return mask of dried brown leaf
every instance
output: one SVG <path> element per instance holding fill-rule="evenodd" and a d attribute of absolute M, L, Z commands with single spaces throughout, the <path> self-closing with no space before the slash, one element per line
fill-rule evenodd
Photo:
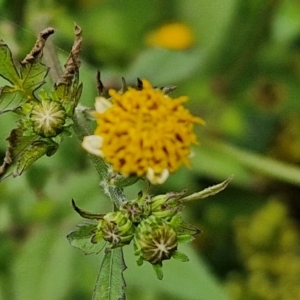
<path fill-rule="evenodd" d="M 82 30 L 76 23 L 75 26 L 75 38 L 73 46 L 65 65 L 64 64 L 65 70 L 61 78 L 57 84 L 57 85 L 64 84 L 65 84 L 69 86 L 72 84 L 72 81 L 76 72 L 78 72 L 78 70 L 80 66 L 80 62 L 78 58 L 81 50 L 82 38 Z"/>
<path fill-rule="evenodd" d="M 55 32 L 54 28 L 50 27 L 48 27 L 39 33 L 37 40 L 34 46 L 30 52 L 21 62 L 21 65 L 32 64 L 40 60 L 42 56 L 43 49 L 45 45 L 46 41 L 50 35 L 51 35 Z"/>

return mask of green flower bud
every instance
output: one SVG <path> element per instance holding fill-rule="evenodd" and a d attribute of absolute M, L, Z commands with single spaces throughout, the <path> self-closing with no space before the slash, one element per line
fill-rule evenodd
<path fill-rule="evenodd" d="M 161 218 L 165 218 L 166 220 L 170 220 L 173 216 L 177 214 L 181 211 L 183 207 L 180 202 L 178 195 L 180 194 L 181 196 L 181 193 L 169 193 L 165 195 L 159 195 L 152 198 L 151 199 L 150 207 L 151 209 L 151 214 L 156 217 Z"/>
<path fill-rule="evenodd" d="M 132 222 L 132 223 L 136 224 L 141 222 L 144 216 L 144 211 L 143 206 L 140 205 L 134 201 L 129 201 L 131 202 L 127 202 L 119 209 L 122 211 L 126 212 L 129 216 L 129 217 Z"/>
<path fill-rule="evenodd" d="M 99 221 L 96 232 L 92 238 L 92 242 L 96 242 L 102 239 L 102 238 L 110 243 L 112 248 L 123 246 L 130 243 L 133 237 L 135 228 L 129 218 L 128 214 L 124 212 L 119 211 L 115 212 L 111 212 L 106 214 L 103 219 Z"/>
<path fill-rule="evenodd" d="M 138 257 L 138 263 L 140 266 L 143 262 L 143 260 L 147 261 L 154 265 L 162 265 L 162 261 L 170 259 L 176 251 L 178 246 L 177 239 L 177 232 L 165 221 L 151 216 L 140 223 L 137 228 L 135 235 L 134 241 L 135 253 Z"/>
<path fill-rule="evenodd" d="M 39 135 L 43 137 L 54 137 L 61 133 L 63 129 L 65 122 L 66 115 L 65 111 L 63 107 L 59 102 L 52 100 L 47 99 L 43 99 L 41 102 L 34 105 L 31 112 L 29 117 L 33 127 L 34 132 Z"/>

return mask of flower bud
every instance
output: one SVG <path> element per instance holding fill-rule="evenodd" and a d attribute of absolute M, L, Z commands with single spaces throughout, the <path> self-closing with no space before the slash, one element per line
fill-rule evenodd
<path fill-rule="evenodd" d="M 177 239 L 177 234 L 175 230 L 168 223 L 153 216 L 151 216 L 140 223 L 137 228 L 134 239 L 135 255 L 139 256 L 138 261 L 139 265 L 143 263 L 143 260 L 147 261 L 154 265 L 162 265 L 162 261 L 170 259 L 176 251 L 178 246 Z"/>
<path fill-rule="evenodd" d="M 141 222 L 144 216 L 144 211 L 143 206 L 139 205 L 138 203 L 134 201 L 129 201 L 131 202 L 127 202 L 119 209 L 122 211 L 126 212 L 129 216 L 129 217 L 132 222 L 132 223 L 136 224 Z"/>
<path fill-rule="evenodd" d="M 169 220 L 180 211 L 182 210 L 182 206 L 177 196 L 177 194 L 167 194 L 165 195 L 159 195 L 152 198 L 151 199 L 150 207 L 151 209 L 151 214 L 156 217 L 160 218 L 164 218 L 167 220 Z"/>
<path fill-rule="evenodd" d="M 92 238 L 92 242 L 97 242 L 102 238 L 110 243 L 112 248 L 113 248 L 129 244 L 133 237 L 134 231 L 134 227 L 132 223 L 129 218 L 128 214 L 124 212 L 119 211 L 117 212 L 113 212 L 107 213 L 99 223 L 97 227 L 97 230 Z"/>
<path fill-rule="evenodd" d="M 52 100 L 47 99 L 43 99 L 40 103 L 34 105 L 31 111 L 30 116 L 30 120 L 33 126 L 33 129 L 35 133 L 43 137 L 54 137 L 61 133 L 63 129 L 65 123 L 66 113 L 63 107 L 59 102 Z"/>

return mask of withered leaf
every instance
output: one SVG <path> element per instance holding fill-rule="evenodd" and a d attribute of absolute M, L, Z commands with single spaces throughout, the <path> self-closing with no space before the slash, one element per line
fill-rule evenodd
<path fill-rule="evenodd" d="M 20 176 L 26 169 L 42 156 L 46 154 L 49 156 L 54 154 L 58 147 L 58 144 L 49 139 L 42 138 L 38 136 L 23 136 L 23 131 L 20 129 L 13 129 L 7 139 L 9 142 L 9 146 L 6 153 L 3 163 L 0 167 L 0 182 L 12 174 L 14 178 L 15 177 Z"/>
<path fill-rule="evenodd" d="M 0 89 L 0 114 L 10 111 L 15 111 L 24 103 L 29 100 L 35 98 L 34 91 L 44 84 L 49 68 L 47 67 L 40 61 L 42 56 L 42 50 L 45 44 L 47 37 L 55 31 L 51 28 L 48 28 L 41 32 L 33 49 L 20 64 L 19 72 L 13 60 L 11 51 L 7 45 L 0 39 L 0 76 L 9 81 L 12 86 L 5 86 Z"/>
<path fill-rule="evenodd" d="M 40 60 L 42 56 L 42 52 L 45 45 L 46 41 L 50 35 L 51 35 L 55 32 L 54 28 L 48 27 L 39 33 L 37 40 L 34 46 L 30 52 L 31 53 L 27 54 L 25 58 L 21 61 L 21 65 L 32 64 L 36 63 L 36 62 L 40 61 Z"/>
<path fill-rule="evenodd" d="M 79 54 L 81 50 L 82 38 L 82 30 L 76 23 L 75 26 L 75 39 L 70 53 L 64 66 L 65 70 L 57 85 L 63 84 L 69 86 L 71 86 L 75 75 L 77 73 L 80 66 Z"/>

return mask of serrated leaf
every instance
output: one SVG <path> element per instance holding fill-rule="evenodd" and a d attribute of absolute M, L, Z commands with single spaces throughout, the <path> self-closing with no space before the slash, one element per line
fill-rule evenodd
<path fill-rule="evenodd" d="M 6 112 L 15 110 L 16 108 L 20 107 L 20 105 L 26 101 L 27 101 L 27 99 L 22 92 L 13 90 L 13 88 L 8 86 L 4 86 L 4 87 L 0 89 L 0 115 Z"/>
<path fill-rule="evenodd" d="M 45 154 L 49 156 L 54 154 L 58 148 L 58 145 L 50 140 L 51 139 L 40 139 L 42 140 L 35 141 L 26 147 L 18 156 L 17 164 L 13 174 L 14 177 L 19 176 L 31 165 L 37 160 Z"/>
<path fill-rule="evenodd" d="M 0 97 L 0 114 L 10 111 L 14 111 L 15 110 L 28 100 L 33 98 L 33 92 L 45 83 L 45 79 L 49 70 L 43 63 L 37 62 L 38 63 L 28 64 L 21 67 L 21 76 L 17 81 L 13 82 L 14 86 L 6 86 L 1 90 Z M 3 71 L 0 67 L 0 74 L 1 76 Z"/>
<path fill-rule="evenodd" d="M 15 66 L 12 58 L 12 54 L 8 46 L 2 41 L 0 41 L 0 76 L 1 76 L 7 80 L 12 84 L 17 84 L 19 81 L 20 77 Z"/>
<path fill-rule="evenodd" d="M 57 144 L 50 139 L 44 139 L 38 136 L 23 136 L 23 131 L 20 129 L 15 129 L 11 131 L 10 135 L 7 140 L 9 141 L 9 146 L 5 156 L 3 164 L 0 167 L 0 182 L 12 174 L 14 177 L 19 176 L 31 165 L 42 156 L 46 154 L 49 156 L 55 153 L 58 148 L 58 144 Z"/>
<path fill-rule="evenodd" d="M 49 70 L 47 66 L 40 62 L 35 62 L 37 63 L 27 64 L 21 67 L 21 82 L 20 87 L 22 90 L 29 91 L 34 91 L 44 84 L 44 80 Z"/>
<path fill-rule="evenodd" d="M 13 61 L 12 54 L 8 46 L 2 41 L 0 41 L 0 76 L 9 81 L 12 86 L 5 86 L 0 92 L 0 114 L 10 111 L 14 111 L 29 99 L 32 99 L 34 91 L 44 84 L 49 68 L 40 62 L 43 47 L 48 36 L 54 32 L 54 31 L 47 29 L 40 33 L 36 44 L 32 50 L 21 63 L 20 72 L 17 71 L 17 68 Z"/>
<path fill-rule="evenodd" d="M 69 242 L 72 246 L 81 250 L 86 254 L 90 254 L 99 253 L 104 247 L 106 243 L 105 241 L 96 243 L 92 243 L 91 240 L 93 233 L 92 231 L 98 226 L 95 224 L 80 224 L 76 230 L 70 233 L 67 237 L 67 238 Z"/>
<path fill-rule="evenodd" d="M 98 276 L 96 282 L 93 295 L 92 300 L 125 300 L 126 298 L 124 290 L 125 286 L 126 286 L 123 275 L 123 271 L 127 268 L 124 262 L 123 252 L 122 248 L 116 248 L 114 249 L 106 249 L 105 257 L 102 262 Z"/>

